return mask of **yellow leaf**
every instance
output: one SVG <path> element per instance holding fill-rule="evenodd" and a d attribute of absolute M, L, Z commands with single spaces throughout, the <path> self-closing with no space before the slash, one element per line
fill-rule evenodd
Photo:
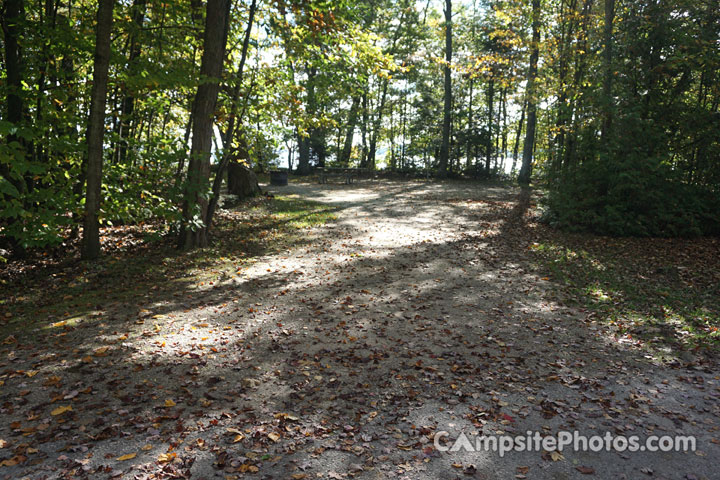
<path fill-rule="evenodd" d="M 25 461 L 26 457 L 21 455 L 17 455 L 9 459 L 4 460 L 0 462 L 0 466 L 14 466 L 19 464 Z"/>
<path fill-rule="evenodd" d="M 176 453 L 168 453 L 166 454 L 162 454 L 158 457 L 158 461 L 161 463 L 167 463 L 173 460 L 177 455 Z"/>
<path fill-rule="evenodd" d="M 169 408 L 172 407 L 176 406 L 176 403 L 171 399 L 167 399 L 165 402 L 164 406 Z"/>
<path fill-rule="evenodd" d="M 61 406 L 55 409 L 51 412 L 51 415 L 54 416 L 60 415 L 66 412 L 71 411 L 73 410 L 71 405 L 67 405 L 69 406 Z"/>
<path fill-rule="evenodd" d="M 233 440 L 233 443 L 237 443 L 241 441 L 245 438 L 245 436 L 241 434 L 239 434 L 235 436 Z"/>
<path fill-rule="evenodd" d="M 268 436 L 272 441 L 277 442 L 281 439 L 280 435 L 275 432 L 271 432 Z"/>
<path fill-rule="evenodd" d="M 152 445 L 148 444 L 147 444 L 140 449 L 143 451 L 148 451 L 152 449 L 153 447 Z"/>
<path fill-rule="evenodd" d="M 564 457 L 561 452 L 556 451 L 554 451 L 550 453 L 550 457 L 554 462 L 559 461 L 564 459 Z"/>
<path fill-rule="evenodd" d="M 137 454 L 135 453 L 131 453 L 119 457 L 118 456 L 116 460 L 120 461 L 124 461 L 129 460 L 135 458 Z"/>
<path fill-rule="evenodd" d="M 97 357 L 106 356 L 109 349 L 109 347 L 108 346 L 104 346 L 96 349 L 93 354 Z"/>
<path fill-rule="evenodd" d="M 34 370 L 32 371 L 27 371 L 25 372 L 28 377 L 35 377 L 33 376 L 37 375 L 38 371 Z"/>
<path fill-rule="evenodd" d="M 58 322 L 52 323 L 52 327 L 61 327 L 67 325 L 67 320 L 63 320 Z"/>

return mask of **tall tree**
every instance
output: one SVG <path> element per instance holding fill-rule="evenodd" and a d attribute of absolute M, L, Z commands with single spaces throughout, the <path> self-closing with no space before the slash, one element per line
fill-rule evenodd
<path fill-rule="evenodd" d="M 99 228 L 98 213 L 100 209 L 103 160 L 103 147 L 106 99 L 111 48 L 111 35 L 113 15 L 114 0 L 99 0 L 97 17 L 96 40 L 90 110 L 87 132 L 87 166 L 85 208 L 82 255 L 84 259 L 91 260 L 96 259 L 100 253 Z"/>
<path fill-rule="evenodd" d="M 25 8 L 23 0 L 7 0 L 0 12 L 4 39 L 5 55 L 5 68 L 7 87 L 5 106 L 5 119 L 16 127 L 21 125 L 25 116 L 25 104 L 23 98 L 23 56 L 20 44 L 21 33 L 25 19 Z M 1 193 L 0 197 L 6 205 L 17 202 L 26 190 L 26 184 L 21 173 L 11 164 L 0 161 L 0 181 L 5 181 L 13 186 L 12 190 L 5 188 Z M 21 239 L 11 234 L 9 240 L 16 256 L 24 256 L 24 250 Z M 14 131 L 7 136 L 7 146 L 19 143 L 21 152 L 26 153 L 22 145 L 25 141 L 18 137 Z M 7 221 L 12 224 L 18 221 L 18 215 L 12 215 Z"/>
<path fill-rule="evenodd" d="M 613 102 L 612 98 L 613 60 L 613 37 L 613 28 L 615 4 L 615 0 L 605 0 L 604 9 L 604 68 L 603 91 L 603 120 L 601 134 L 601 139 L 607 142 L 612 122 L 612 116 Z"/>
<path fill-rule="evenodd" d="M 527 124 L 523 152 L 522 164 L 518 178 L 518 182 L 522 185 L 529 185 L 532 172 L 532 166 L 535 142 L 535 136 L 537 117 L 537 104 L 536 79 L 538 67 L 540 36 L 540 0 L 532 0 L 532 34 L 530 62 L 527 78 Z"/>
<path fill-rule="evenodd" d="M 184 193 L 183 214 L 183 222 L 180 233 L 179 246 L 185 250 L 208 245 L 208 194 L 213 123 L 225 55 L 230 8 L 230 0 L 207 0 L 206 17 L 200 74 L 202 82 L 198 87 L 192 107 L 192 144 Z"/>
<path fill-rule="evenodd" d="M 238 112 L 240 93 L 247 54 L 257 6 L 257 0 L 252 0 L 249 9 L 248 18 L 248 22 L 243 43 L 239 65 L 235 80 L 236 83 L 230 101 L 230 109 L 231 113 L 226 130 L 223 135 L 223 152 L 221 160 L 217 168 L 212 188 L 212 196 L 209 203 L 207 216 L 208 228 L 212 227 L 213 216 L 220 197 L 220 192 L 224 174 L 234 156 L 233 145 L 236 135 L 237 127 L 245 112 L 245 108 Z M 249 97 L 249 93 L 245 99 L 245 106 Z"/>
<path fill-rule="evenodd" d="M 439 155 L 438 174 L 440 178 L 447 176 L 447 172 L 449 156 L 452 107 L 452 85 L 451 72 L 452 50 L 452 0 L 445 0 L 445 54 L 444 77 L 444 100 L 443 117 L 442 142 Z"/>
<path fill-rule="evenodd" d="M 139 37 L 142 30 L 144 20 L 147 6 L 147 0 L 133 0 L 131 11 L 132 22 L 130 29 L 128 44 L 128 75 L 131 76 L 137 74 L 137 63 L 142 51 L 141 49 L 142 45 Z M 125 84 L 123 90 L 124 97 L 121 101 L 121 111 L 120 120 L 118 123 L 118 134 L 120 138 L 118 142 L 116 156 L 115 160 L 123 164 L 127 155 L 129 139 L 131 134 L 132 126 L 132 122 L 135 118 L 133 114 L 135 105 L 135 92 Z"/>

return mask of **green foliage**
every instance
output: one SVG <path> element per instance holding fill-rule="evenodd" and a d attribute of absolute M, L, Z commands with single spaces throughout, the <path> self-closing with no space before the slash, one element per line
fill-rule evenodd
<path fill-rule="evenodd" d="M 560 178 L 552 183 L 546 201 L 545 220 L 552 225 L 569 230 L 588 231 L 603 235 L 622 236 L 651 236 L 664 237 L 712 235 L 720 233 L 720 219 L 716 213 L 720 207 L 720 198 L 714 193 L 699 187 L 682 183 L 668 166 L 640 157 L 627 155 L 623 158 L 603 159 L 592 159 L 562 174 Z"/>

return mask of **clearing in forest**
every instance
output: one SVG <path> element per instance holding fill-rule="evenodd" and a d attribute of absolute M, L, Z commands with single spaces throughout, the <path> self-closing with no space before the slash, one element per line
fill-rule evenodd
<path fill-rule="evenodd" d="M 231 220 L 249 207 L 222 212 L 218 221 L 237 229 L 223 232 L 222 249 L 157 259 L 152 247 L 144 261 L 117 260 L 134 268 L 130 277 L 112 278 L 113 261 L 84 272 L 58 270 L 5 300 L 0 365 L 0 478 L 255 478 L 562 479 L 594 474 L 598 478 L 717 478 L 719 386 L 714 350 L 718 302 L 717 240 L 616 240 L 560 234 L 538 223 L 536 199 L 510 187 L 465 183 L 362 182 L 351 186 L 295 184 L 277 189 L 275 203 L 290 206 L 316 202 L 308 214 L 263 212 L 263 221 Z M 689 452 L 547 451 L 507 452 L 440 452 L 433 443 L 443 430 L 449 443 L 460 435 L 557 435 L 562 431 L 591 435 L 659 436 L 694 435 L 697 449 Z M 292 239 L 278 243 L 289 222 L 294 224 Z"/>

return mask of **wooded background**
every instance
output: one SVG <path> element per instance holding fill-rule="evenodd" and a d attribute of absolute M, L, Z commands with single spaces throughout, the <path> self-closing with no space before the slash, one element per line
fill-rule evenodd
<path fill-rule="evenodd" d="M 16 255 L 57 245 L 83 231 L 85 258 L 98 257 L 100 226 L 160 219 L 184 249 L 205 245 L 227 164 L 239 161 L 261 172 L 285 162 L 299 174 L 309 174 L 315 166 L 354 166 L 411 175 L 420 172 L 441 177 L 508 177 L 545 187 L 545 218 L 554 225 L 612 235 L 685 236 L 720 233 L 720 137 L 720 12 L 716 0 L 476 0 L 455 1 L 363 0 L 350 1 L 162 0 L 3 0 L 1 64 L 0 78 L 0 233 L 4 247 Z"/>

